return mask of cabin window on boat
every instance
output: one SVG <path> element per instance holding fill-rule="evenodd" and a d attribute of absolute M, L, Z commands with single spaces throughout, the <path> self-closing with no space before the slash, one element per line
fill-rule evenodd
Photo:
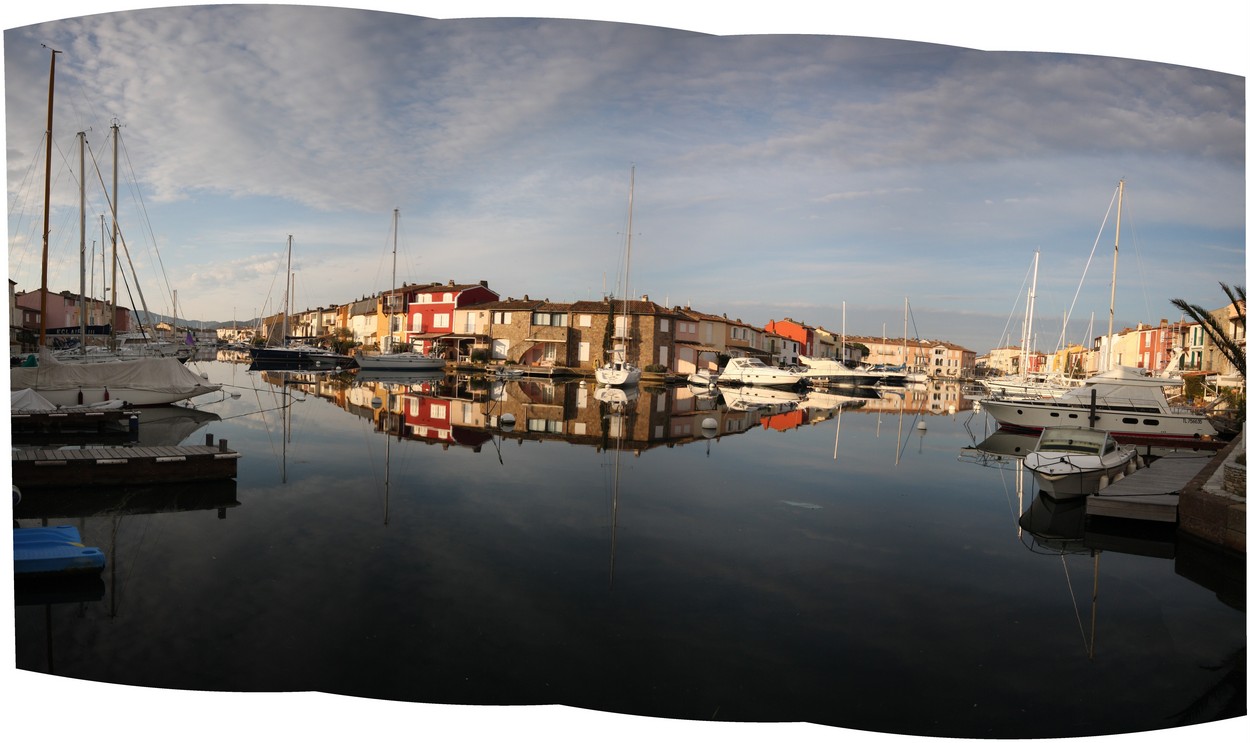
<path fill-rule="evenodd" d="M 1122 422 L 1126 424 L 1134 425 L 1139 423 L 1139 420 L 1135 418 L 1124 418 Z"/>
<path fill-rule="evenodd" d="M 1144 419 L 1143 424 L 1149 426 L 1157 426 L 1161 423 L 1156 419 Z"/>

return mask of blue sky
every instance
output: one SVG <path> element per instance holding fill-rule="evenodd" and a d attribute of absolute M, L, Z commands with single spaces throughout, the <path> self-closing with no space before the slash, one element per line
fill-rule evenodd
<path fill-rule="evenodd" d="M 58 47 L 50 288 L 78 290 L 77 131 L 84 131 L 107 182 L 113 173 L 108 128 L 115 118 L 123 128 L 121 226 L 150 309 L 177 314 L 202 321 L 242 320 L 281 307 L 287 235 L 294 235 L 295 309 L 349 302 L 390 285 L 393 209 L 401 210 L 397 255 L 400 282 L 487 280 L 500 295 L 568 301 L 600 297 L 618 283 L 631 166 L 636 167 L 631 292 L 758 324 L 786 317 L 839 330 L 868 335 L 901 335 L 906 298 L 920 336 L 949 340 L 979 351 L 1019 340 L 1026 277 L 1035 249 L 1041 252 L 1035 341 L 1044 348 L 1058 343 L 1064 312 L 1070 312 L 1069 340 L 1107 331 L 1116 183 L 1126 179 L 1115 312 L 1117 326 L 1180 318 L 1167 299 L 1178 296 L 1212 308 L 1225 302 L 1218 282 L 1245 283 L 1245 63 L 1242 36 L 1209 24 L 1197 2 L 1192 18 L 1121 18 L 1108 9 L 1066 13 L 1062 2 L 1031 24 L 1006 23 L 992 3 L 967 3 L 964 14 L 904 2 L 896 11 L 807 12 L 780 2 L 768 17 L 729 9 L 713 19 L 678 7 L 598 8 L 599 20 L 535 20 L 543 16 L 589 17 L 573 3 L 405 3 L 431 17 L 528 15 L 521 19 L 440 20 L 343 8 L 275 5 L 181 6 L 74 17 L 82 5 L 54 2 L 6 14 L 4 43 L 10 275 L 21 289 L 38 289 L 48 46 Z M 100 244 L 104 196 L 93 182 L 88 189 L 88 250 Z M 1178 43 L 1192 29 L 1202 43 Z"/>

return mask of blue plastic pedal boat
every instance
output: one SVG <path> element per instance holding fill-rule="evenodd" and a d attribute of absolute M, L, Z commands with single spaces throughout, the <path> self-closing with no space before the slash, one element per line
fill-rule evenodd
<path fill-rule="evenodd" d="M 14 577 L 92 575 L 100 573 L 105 565 L 105 555 L 98 548 L 83 546 L 78 530 L 72 526 L 55 526 L 57 527 L 13 528 L 14 560 Z"/>

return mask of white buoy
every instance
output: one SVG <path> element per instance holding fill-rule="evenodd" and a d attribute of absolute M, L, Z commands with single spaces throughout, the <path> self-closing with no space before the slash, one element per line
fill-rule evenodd
<path fill-rule="evenodd" d="M 378 396 L 374 396 L 371 401 L 371 406 L 376 410 L 381 408 L 383 403 L 382 399 Z"/>
<path fill-rule="evenodd" d="M 715 418 L 707 417 L 703 419 L 701 424 L 703 429 L 713 429 L 718 427 L 718 423 Z"/>
<path fill-rule="evenodd" d="M 515 416 L 510 413 L 505 413 L 500 416 L 500 420 L 501 424 L 506 425 L 515 425 Z"/>
<path fill-rule="evenodd" d="M 918 422 L 917 427 L 918 430 L 927 430 L 927 425 L 925 421 L 922 420 Z"/>

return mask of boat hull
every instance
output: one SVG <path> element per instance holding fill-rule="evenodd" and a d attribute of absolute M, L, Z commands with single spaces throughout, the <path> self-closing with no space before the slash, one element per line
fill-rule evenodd
<path fill-rule="evenodd" d="M 1056 499 L 1062 500 L 1096 494 L 1108 485 L 1124 477 L 1136 456 L 1135 450 L 1118 450 L 1111 455 L 1100 457 L 1093 455 L 1051 454 L 1034 452 L 1025 456 L 1024 467 L 1033 473 L 1039 482 L 1039 487 Z"/>
<path fill-rule="evenodd" d="M 444 359 L 417 353 L 396 353 L 394 354 L 369 354 L 355 357 L 355 363 L 361 370 L 378 371 L 435 371 L 443 369 L 446 363 Z"/>
<path fill-rule="evenodd" d="M 597 368 L 595 372 L 596 381 L 602 385 L 621 387 L 636 386 L 641 378 L 641 370 L 634 366 L 627 364 L 622 365 L 615 365 Z"/>
<path fill-rule="evenodd" d="M 165 405 L 220 390 L 220 385 L 212 384 L 184 366 L 179 360 L 171 358 L 154 358 L 92 364 L 61 364 L 48 354 L 40 354 L 38 366 L 13 368 L 10 372 L 11 390 L 32 389 L 52 404 L 65 407 L 120 401 L 127 405 L 143 407 Z"/>
<path fill-rule="evenodd" d="M 300 370 L 349 368 L 355 366 L 356 362 L 352 357 L 333 353 L 319 349 L 302 347 L 298 348 L 269 347 L 251 349 L 252 367 L 257 370 L 276 370 L 289 369 Z"/>
<path fill-rule="evenodd" d="M 1199 440 L 1215 436 L 1218 432 L 1206 417 L 1160 412 L 1148 409 L 1136 410 L 1121 410 L 1099 407 L 1095 412 L 1094 428 L 1119 437 L 1178 441 Z M 1055 425 L 1081 425 L 1089 423 L 1090 411 L 1087 405 L 1066 403 L 1058 400 L 996 400 L 987 398 L 980 401 L 980 406 L 1002 426 L 1013 430 L 1040 431 Z"/>
<path fill-rule="evenodd" d="M 105 556 L 98 548 L 88 547 L 81 543 L 79 533 L 73 526 L 13 529 L 15 578 L 35 578 L 41 576 L 91 575 L 99 574 L 105 566 Z"/>

